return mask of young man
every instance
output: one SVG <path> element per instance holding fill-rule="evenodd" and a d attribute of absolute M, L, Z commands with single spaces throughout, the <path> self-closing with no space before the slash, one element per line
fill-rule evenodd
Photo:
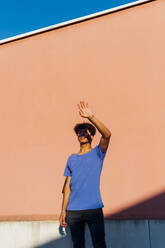
<path fill-rule="evenodd" d="M 100 189 L 100 177 L 103 165 L 103 161 L 110 141 L 111 133 L 95 116 L 88 106 L 89 105 L 82 100 L 78 105 L 80 117 L 86 118 L 94 124 L 94 126 L 89 123 L 80 123 L 75 126 L 74 130 L 77 135 L 78 140 L 80 144 L 80 149 L 79 153 L 72 154 L 68 158 L 65 169 L 64 174 L 66 177 L 62 192 L 63 194 L 63 200 L 61 214 L 59 219 L 61 226 L 65 227 L 68 225 L 70 229 L 74 248 L 85 248 L 85 223 L 87 223 L 89 228 L 94 248 L 106 248 L 104 222 L 104 218 L 102 209 L 104 205 L 101 198 Z M 99 144 L 93 148 L 90 146 L 96 132 L 96 127 L 102 135 Z"/>

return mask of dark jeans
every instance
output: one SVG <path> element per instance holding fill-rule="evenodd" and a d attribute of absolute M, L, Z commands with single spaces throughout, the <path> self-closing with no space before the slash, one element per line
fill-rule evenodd
<path fill-rule="evenodd" d="M 106 248 L 105 235 L 104 222 L 104 218 L 102 208 L 96 208 L 98 209 L 78 210 L 66 210 L 66 222 L 69 227 L 70 230 L 73 243 L 73 248 L 85 248 L 85 222 L 87 223 L 89 228 L 92 240 L 93 246 L 95 248 Z"/>

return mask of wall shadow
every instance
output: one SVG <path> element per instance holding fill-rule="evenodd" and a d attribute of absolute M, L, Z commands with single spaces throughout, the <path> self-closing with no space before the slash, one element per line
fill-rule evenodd
<path fill-rule="evenodd" d="M 145 200 L 135 204 L 120 211 L 104 216 L 104 219 L 110 220 L 137 220 L 132 223 L 136 222 L 136 224 L 141 223 L 141 219 L 165 219 L 165 191 L 162 191 L 162 192 L 156 195 Z M 61 237 L 42 244 L 34 247 L 35 248 L 72 248 L 72 242 L 69 227 L 66 227 L 64 233 L 64 228 L 59 225 L 59 232 L 61 235 Z M 114 235 L 112 235 L 111 240 L 115 245 L 116 246 L 117 245 L 117 241 L 115 240 Z M 88 233 L 86 240 L 86 244 L 90 244 L 90 240 L 89 233 Z M 126 225 L 123 223 L 118 223 L 118 221 L 117 221 L 115 225 L 125 225 L 125 229 L 127 224 L 131 225 L 129 221 Z M 109 222 L 110 226 L 114 225 L 115 222 L 111 221 Z M 111 235 L 113 232 L 113 228 L 111 226 Z M 106 233 L 107 237 L 108 237 L 109 233 Z M 130 225 L 129 227 L 129 233 L 130 231 Z M 120 245 L 116 247 L 121 247 Z M 109 230 L 107 227 L 107 231 Z M 116 229 L 115 231 L 114 233 L 116 233 Z M 138 236 L 137 234 L 136 232 L 136 236 Z M 143 223 L 144 224 L 147 222 Z M 148 232 L 147 230 L 146 233 Z"/>
<path fill-rule="evenodd" d="M 64 233 L 64 229 L 59 223 L 59 232 L 61 235 L 61 237 L 56 239 L 51 240 L 48 242 L 44 243 L 40 245 L 34 246 L 34 248 L 59 248 L 57 247 L 61 248 L 65 248 L 67 243 L 67 247 L 72 247 L 72 245 L 70 235 L 70 231 L 68 226 L 67 228 L 66 226 L 65 231 Z"/>
<path fill-rule="evenodd" d="M 165 190 L 160 193 L 143 201 L 142 201 L 131 206 L 126 208 L 124 208 L 120 211 L 114 212 L 113 214 L 105 215 L 104 218 L 107 219 L 165 219 Z"/>
<path fill-rule="evenodd" d="M 70 230 L 68 226 L 66 228 L 61 227 L 60 222 L 59 225 L 58 229 L 61 236 L 61 237 L 53 239 L 49 241 L 36 246 L 33 246 L 33 248 L 71 248 L 73 247 L 73 243 L 72 242 Z M 92 244 L 91 235 L 90 237 L 89 229 L 86 223 L 85 228 L 85 243 L 86 247 L 93 247 Z M 65 232 L 64 230 L 65 229 Z"/>

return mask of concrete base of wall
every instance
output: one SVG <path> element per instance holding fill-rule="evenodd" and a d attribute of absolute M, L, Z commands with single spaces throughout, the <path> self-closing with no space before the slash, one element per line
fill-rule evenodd
<path fill-rule="evenodd" d="M 18 222 L 0 222 L 0 247 L 7 248 L 72 248 L 72 242 L 69 228 L 63 228 L 59 225 L 59 221 L 23 221 Z M 107 248 L 164 248 L 165 240 L 164 229 L 165 231 L 165 220 L 105 220 L 105 228 Z M 86 248 L 93 248 L 91 239 L 90 232 L 86 224 L 85 234 L 86 244 Z"/>

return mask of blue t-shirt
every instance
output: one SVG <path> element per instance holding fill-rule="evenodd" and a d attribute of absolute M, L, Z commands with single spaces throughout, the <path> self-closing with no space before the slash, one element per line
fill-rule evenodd
<path fill-rule="evenodd" d="M 103 153 L 99 144 L 93 148 L 93 149 L 86 153 L 80 155 L 76 153 L 69 156 L 66 165 L 63 176 L 71 176 L 70 184 L 71 188 L 71 192 L 69 197 L 69 201 L 67 206 L 67 210 L 83 210 L 100 208 L 104 207 L 101 197 L 100 190 L 100 177 L 103 165 L 104 158 L 106 154 L 107 150 Z"/>

